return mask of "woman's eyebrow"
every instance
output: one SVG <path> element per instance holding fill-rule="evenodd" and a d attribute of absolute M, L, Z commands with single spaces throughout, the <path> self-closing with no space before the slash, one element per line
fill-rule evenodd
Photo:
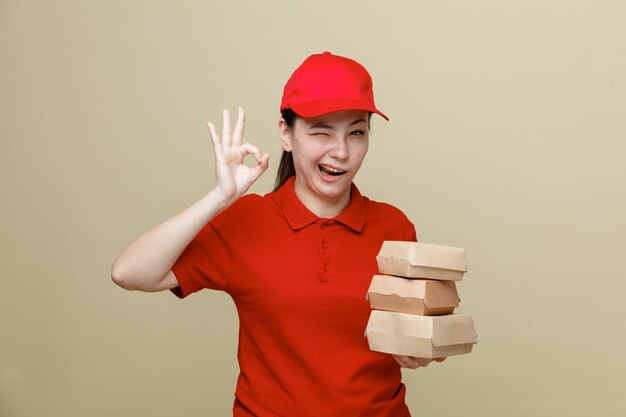
<path fill-rule="evenodd" d="M 350 122 L 350 126 L 358 124 L 362 122 L 366 122 L 366 120 L 364 118 L 360 118 L 356 120 L 351 123 Z"/>
<path fill-rule="evenodd" d="M 334 127 L 330 125 L 323 123 L 318 123 L 309 127 L 309 129 L 318 129 L 316 128 L 330 130 L 334 129 Z"/>
<path fill-rule="evenodd" d="M 308 128 L 311 129 L 319 129 L 332 130 L 335 128 L 332 126 L 322 122 L 313 125 Z M 349 126 L 351 126 L 367 121 L 363 118 L 359 118 L 350 123 Z"/>

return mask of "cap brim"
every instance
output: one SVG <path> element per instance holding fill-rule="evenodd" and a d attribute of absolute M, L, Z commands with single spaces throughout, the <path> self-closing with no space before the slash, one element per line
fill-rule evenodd
<path fill-rule="evenodd" d="M 389 119 L 386 115 L 370 104 L 359 101 L 349 100 L 341 100 L 337 99 L 327 100 L 321 100 L 299 104 L 293 103 L 287 107 L 291 108 L 298 115 L 305 118 L 316 117 L 321 115 L 338 111 L 349 110 L 363 110 L 375 113 L 379 115 L 388 121 Z"/>

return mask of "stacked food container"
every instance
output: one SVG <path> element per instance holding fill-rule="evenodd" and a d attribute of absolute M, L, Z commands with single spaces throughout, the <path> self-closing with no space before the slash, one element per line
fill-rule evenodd
<path fill-rule="evenodd" d="M 469 353 L 478 339 L 470 314 L 455 314 L 454 310 L 460 303 L 456 287 L 456 281 L 460 281 L 467 270 L 467 264 L 464 249 L 446 246 L 415 242 L 385 241 L 377 257 L 377 261 L 380 274 L 373 277 L 367 294 L 372 310 L 366 331 L 370 349 L 374 351 L 424 358 L 436 358 Z"/>

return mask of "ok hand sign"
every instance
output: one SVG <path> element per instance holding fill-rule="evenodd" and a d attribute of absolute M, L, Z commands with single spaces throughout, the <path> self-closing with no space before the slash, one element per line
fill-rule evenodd
<path fill-rule="evenodd" d="M 223 125 L 222 136 L 218 135 L 217 131 L 213 123 L 209 122 L 208 127 L 211 135 L 215 157 L 216 173 L 216 184 L 215 191 L 223 197 L 228 206 L 243 195 L 268 167 L 269 155 L 261 152 L 257 147 L 248 143 L 242 143 L 245 121 L 244 109 L 239 106 L 237 119 L 233 133 L 231 127 L 230 114 L 228 110 L 223 110 Z M 244 158 L 248 155 L 252 155 L 256 160 L 257 164 L 251 167 L 244 164 Z"/>

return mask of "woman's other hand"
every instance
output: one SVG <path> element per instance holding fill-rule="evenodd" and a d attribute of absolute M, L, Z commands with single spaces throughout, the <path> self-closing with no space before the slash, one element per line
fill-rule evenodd
<path fill-rule="evenodd" d="M 403 368 L 416 369 L 420 367 L 425 367 L 429 365 L 433 361 L 442 362 L 447 358 L 445 357 L 431 359 L 427 358 L 421 358 L 408 356 L 398 355 L 392 355 L 398 364 Z"/>
<path fill-rule="evenodd" d="M 243 195 L 268 167 L 269 154 L 260 152 L 257 147 L 248 143 L 242 143 L 245 123 L 245 116 L 244 109 L 239 106 L 237 120 L 234 129 L 231 133 L 230 111 L 223 110 L 223 129 L 220 137 L 213 123 L 207 123 L 211 135 L 215 157 L 216 171 L 216 182 L 215 191 L 223 198 L 227 206 Z M 243 162 L 247 155 L 252 155 L 256 161 L 256 165 L 248 166 Z"/>

